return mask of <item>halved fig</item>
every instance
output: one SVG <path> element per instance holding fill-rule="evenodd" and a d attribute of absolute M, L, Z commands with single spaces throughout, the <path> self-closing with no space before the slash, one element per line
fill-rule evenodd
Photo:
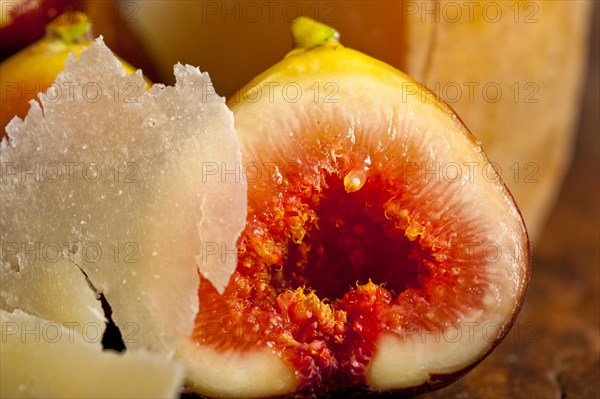
<path fill-rule="evenodd" d="M 320 395 L 347 389 L 370 391 L 404 390 L 423 391 L 443 386 L 458 378 L 490 352 L 507 333 L 521 306 L 529 277 L 528 239 L 523 220 L 513 199 L 474 138 L 449 107 L 428 90 L 394 68 L 337 43 L 337 32 L 303 17 L 293 24 L 297 47 L 279 63 L 256 78 L 230 100 L 244 160 L 238 173 L 248 181 L 248 213 L 246 229 L 238 241 L 238 266 L 222 296 L 203 279 L 199 288 L 200 306 L 193 337 L 179 346 L 179 356 L 187 362 L 189 386 L 200 394 L 223 397 L 257 397 L 292 393 Z M 223 179 L 233 178 L 230 170 L 220 170 Z"/>

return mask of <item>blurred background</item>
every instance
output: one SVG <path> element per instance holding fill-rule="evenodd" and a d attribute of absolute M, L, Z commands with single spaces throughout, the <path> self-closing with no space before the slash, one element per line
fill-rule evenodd
<path fill-rule="evenodd" d="M 219 94 L 228 98 L 256 75 L 282 58 L 292 47 L 290 22 L 303 14 L 335 27 L 341 34 L 342 43 L 387 62 L 413 76 L 445 99 L 457 112 L 483 146 L 517 200 L 526 221 L 532 242 L 533 274 L 526 304 L 511 333 L 489 358 L 457 384 L 422 398 L 472 397 L 483 398 L 575 397 L 588 398 L 600 397 L 600 99 L 598 26 L 600 7 L 592 1 L 406 1 L 394 0 L 360 1 L 168 1 L 164 0 L 102 1 L 0 0 L 0 60 L 4 60 L 44 36 L 46 24 L 64 11 L 84 10 L 92 24 L 93 35 L 103 35 L 108 46 L 130 64 L 143 70 L 146 77 L 155 82 L 173 83 L 172 65 L 178 62 L 192 64 L 209 73 Z M 8 108 L 3 84 L 1 122 L 9 120 L 16 113 Z"/>

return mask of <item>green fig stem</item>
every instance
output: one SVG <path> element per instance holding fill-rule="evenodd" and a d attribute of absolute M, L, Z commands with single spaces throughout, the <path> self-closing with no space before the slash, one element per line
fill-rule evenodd
<path fill-rule="evenodd" d="M 308 48 L 317 46 L 332 42 L 335 43 L 339 43 L 339 33 L 334 28 L 304 16 L 294 19 L 291 26 L 296 48 Z"/>
<path fill-rule="evenodd" d="M 65 12 L 48 24 L 46 28 L 47 35 L 49 36 L 58 38 L 66 44 L 69 44 L 77 42 L 87 41 L 91 39 L 91 22 L 85 13 L 79 12 Z"/>

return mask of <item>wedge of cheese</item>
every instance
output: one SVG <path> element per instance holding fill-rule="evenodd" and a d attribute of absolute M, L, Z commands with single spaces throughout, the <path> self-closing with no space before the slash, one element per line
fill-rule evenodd
<path fill-rule="evenodd" d="M 11 313 L 0 310 L 0 320 L 1 342 L 0 361 L 2 368 L 0 375 L 0 397 L 6 398 L 177 398 L 184 378 L 184 370 L 180 365 L 160 354 L 154 354 L 144 351 L 119 353 L 111 351 L 103 351 L 95 329 L 88 329 L 81 332 L 56 322 L 44 319 L 16 310 Z"/>
<path fill-rule="evenodd" d="M 113 319 L 121 331 L 127 348 L 146 348 L 172 355 L 180 338 L 190 335 L 198 308 L 199 271 L 219 290 L 223 290 L 236 266 L 236 241 L 246 221 L 246 181 L 226 171 L 240 170 L 241 155 L 233 125 L 233 115 L 213 89 L 208 75 L 191 66 L 175 65 L 176 86 L 154 85 L 148 92 L 140 71 L 130 75 L 99 38 L 77 61 L 72 55 L 54 84 L 33 103 L 25 120 L 13 119 L 6 129 L 11 140 L 1 142 L 0 257 L 2 281 L 0 306 L 9 311 L 16 308 L 68 325 L 89 323 L 103 318 L 94 295 L 102 293 L 111 306 Z M 127 339 L 126 333 L 136 331 L 135 338 Z"/>

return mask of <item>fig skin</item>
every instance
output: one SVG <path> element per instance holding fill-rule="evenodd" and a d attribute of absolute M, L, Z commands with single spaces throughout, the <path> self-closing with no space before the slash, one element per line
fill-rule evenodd
<path fill-rule="evenodd" d="M 43 37 L 46 25 L 63 12 L 71 12 L 84 9 L 85 5 L 83 0 L 14 0 L 3 2 L 0 12 L 0 62 Z"/>
<path fill-rule="evenodd" d="M 356 142 L 367 147 L 378 138 L 384 140 L 379 158 L 369 154 L 374 165 L 386 156 L 399 154 L 398 141 L 389 137 L 379 129 L 372 133 L 366 132 L 370 121 L 375 127 L 379 121 L 373 114 L 391 103 L 392 113 L 409 114 L 408 120 L 418 126 L 417 130 L 405 129 L 406 140 L 425 140 L 419 135 L 428 134 L 432 137 L 426 148 L 443 161 L 474 162 L 482 169 L 491 164 L 477 142 L 452 109 L 433 93 L 400 71 L 361 53 L 344 47 L 337 42 L 335 33 L 321 29 L 318 34 L 304 36 L 303 46 L 293 50 L 280 62 L 253 80 L 228 102 L 233 111 L 245 163 L 278 162 L 305 162 L 308 156 L 301 151 L 315 149 L 333 141 L 353 126 L 351 122 L 363 117 L 369 120 L 357 128 Z M 416 346 L 414 350 L 401 344 L 395 332 L 383 332 L 375 344 L 375 351 L 364 371 L 365 381 L 350 388 L 353 395 L 413 395 L 441 388 L 461 377 L 487 356 L 508 332 L 522 305 L 529 277 L 529 252 L 527 232 L 521 215 L 508 189 L 492 169 L 493 181 L 479 181 L 457 193 L 471 197 L 457 199 L 471 206 L 467 211 L 476 220 L 494 224 L 482 237 L 498 244 L 506 251 L 513 243 L 519 250 L 514 254 L 505 253 L 503 260 L 494 264 L 486 264 L 481 273 L 490 271 L 502 277 L 493 282 L 498 293 L 497 303 L 490 303 L 491 288 L 480 295 L 482 316 L 467 313 L 464 320 L 459 318 L 458 323 L 479 323 L 478 328 L 485 322 L 496 323 L 497 331 L 493 338 L 478 336 L 474 343 L 442 344 L 441 348 L 428 345 Z M 318 82 L 321 96 L 331 94 L 322 89 L 328 81 L 338 83 L 338 105 L 317 104 L 311 99 L 302 99 L 298 102 L 281 101 L 282 89 L 287 84 L 297 84 L 303 92 L 313 94 L 310 88 Z M 249 207 L 259 206 L 261 200 L 279 194 L 278 187 L 249 184 Z M 238 388 L 229 390 L 221 395 L 198 384 L 192 378 L 190 384 L 198 393 L 226 397 L 243 397 L 246 381 L 240 380 Z M 304 28 L 313 29 L 313 23 L 301 18 L 295 25 L 295 36 L 301 35 Z M 421 350 L 427 354 L 422 364 L 409 357 L 404 366 L 404 354 L 415 356 Z M 298 380 L 298 385 L 289 384 L 285 388 L 291 396 L 303 382 Z M 335 392 L 317 388 L 313 395 L 339 395 Z M 192 363 L 187 365 L 199 376 L 203 373 L 200 366 Z M 215 350 L 213 366 L 218 367 L 219 354 Z M 236 370 L 222 369 L 224 374 L 233 374 Z M 376 170 L 396 167 L 393 163 Z M 274 365 L 286 361 L 273 358 Z M 402 156 L 397 156 L 397 162 L 402 162 Z M 420 231 L 412 240 L 422 236 Z M 268 100 L 272 93 L 275 101 Z M 286 120 L 280 124 L 278 117 Z M 354 113 L 360 114 L 355 120 Z"/>

